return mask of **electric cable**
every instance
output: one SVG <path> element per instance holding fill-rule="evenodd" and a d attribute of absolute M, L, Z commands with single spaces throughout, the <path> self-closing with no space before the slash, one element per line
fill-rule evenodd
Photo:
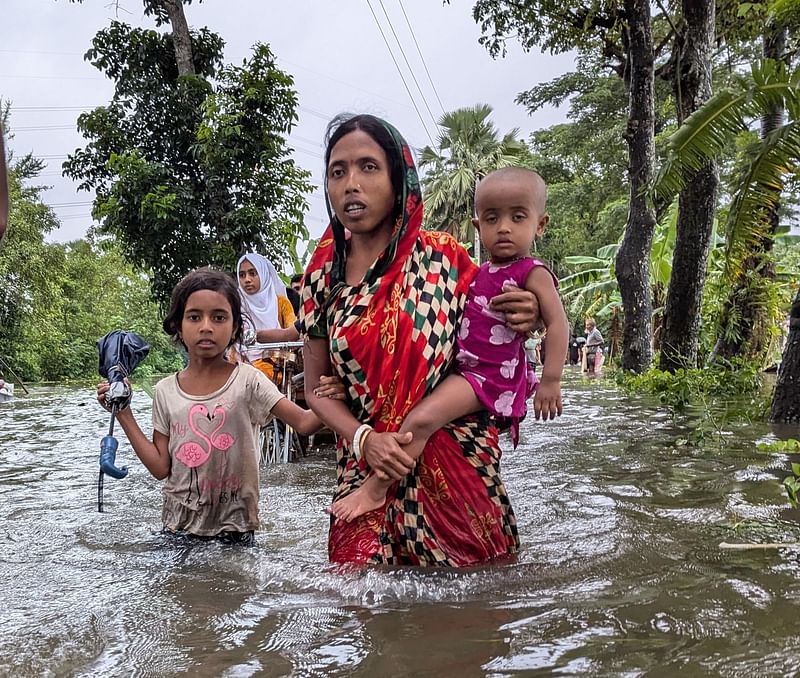
<path fill-rule="evenodd" d="M 435 145 L 421 113 L 416 103 L 409 87 L 394 55 L 383 30 L 372 6 L 370 0 L 366 0 L 368 6 L 391 57 L 394 63 L 398 73 L 424 129 L 429 139 L 431 146 Z"/>
<path fill-rule="evenodd" d="M 445 110 L 428 68 L 426 62 L 416 38 L 414 31 L 404 8 L 402 0 L 397 0 L 407 24 L 411 35 L 418 52 L 432 89 L 437 99 L 443 114 L 445 113 Z"/>
<path fill-rule="evenodd" d="M 385 16 L 390 29 L 394 37 L 405 63 L 422 99 L 424 105 L 430 116 L 436 130 L 438 128 L 438 124 L 428 104 L 423 91 L 416 77 L 414 70 L 411 66 L 406 55 L 401 42 L 394 28 L 390 18 L 383 2 L 383 0 L 378 0 Z"/>

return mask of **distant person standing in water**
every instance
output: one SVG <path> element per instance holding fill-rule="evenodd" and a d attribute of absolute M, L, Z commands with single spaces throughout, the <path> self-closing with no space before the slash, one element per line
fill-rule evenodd
<path fill-rule="evenodd" d="M 586 343 L 584 347 L 585 363 L 584 371 L 590 372 L 594 372 L 600 369 L 603 363 L 603 349 L 604 341 L 602 335 L 596 325 L 595 321 L 591 318 L 586 318 L 585 323 Z"/>

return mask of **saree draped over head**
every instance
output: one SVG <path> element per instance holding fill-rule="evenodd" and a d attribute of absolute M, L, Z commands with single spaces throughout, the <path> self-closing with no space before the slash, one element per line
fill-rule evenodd
<path fill-rule="evenodd" d="M 343 227 L 335 216 L 319 242 L 306 271 L 301 317 L 306 334 L 328 340 L 332 365 L 347 389 L 350 410 L 359 421 L 373 425 L 376 431 L 397 431 L 409 411 L 448 374 L 455 354 L 455 340 L 468 289 L 477 269 L 463 248 L 448 234 L 421 231 L 422 201 L 417 173 L 407 144 L 393 127 L 386 125 L 404 158 L 405 178 L 402 213 L 396 222 L 391 242 L 366 273 L 362 283 L 352 287 L 343 282 L 347 244 Z M 459 420 L 436 432 L 429 440 L 413 472 L 389 488 L 385 505 L 348 523 L 332 517 L 329 539 L 329 557 L 332 562 L 461 567 L 483 563 L 515 554 L 519 544 L 516 521 L 500 475 L 500 453 L 497 430 L 484 413 Z M 348 442 L 338 441 L 336 500 L 359 488 L 369 472 L 368 466 L 355 458 Z"/>

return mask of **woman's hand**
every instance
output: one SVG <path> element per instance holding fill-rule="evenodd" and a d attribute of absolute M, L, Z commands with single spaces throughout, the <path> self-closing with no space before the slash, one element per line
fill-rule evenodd
<path fill-rule="evenodd" d="M 336 376 L 321 375 L 318 386 L 314 390 L 314 395 L 319 398 L 326 398 L 338 400 L 346 400 L 346 390 L 340 379 Z"/>
<path fill-rule="evenodd" d="M 539 304 L 536 295 L 529 291 L 507 283 L 503 286 L 503 293 L 492 298 L 490 304 L 492 310 L 505 313 L 507 327 L 512 330 L 521 334 L 531 332 L 539 326 L 540 322 Z"/>
<path fill-rule="evenodd" d="M 411 432 L 403 433 L 379 433 L 372 430 L 367 436 L 362 446 L 362 454 L 367 463 L 381 480 L 400 480 L 413 470 L 415 462 L 401 447 L 410 443 L 413 437 Z"/>

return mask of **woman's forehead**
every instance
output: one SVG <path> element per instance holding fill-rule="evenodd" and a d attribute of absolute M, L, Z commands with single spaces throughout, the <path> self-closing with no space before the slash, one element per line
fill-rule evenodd
<path fill-rule="evenodd" d="M 384 149 L 365 131 L 357 129 L 346 134 L 337 141 L 331 151 L 329 164 L 348 159 L 364 157 L 372 157 L 376 159 L 387 158 Z"/>

